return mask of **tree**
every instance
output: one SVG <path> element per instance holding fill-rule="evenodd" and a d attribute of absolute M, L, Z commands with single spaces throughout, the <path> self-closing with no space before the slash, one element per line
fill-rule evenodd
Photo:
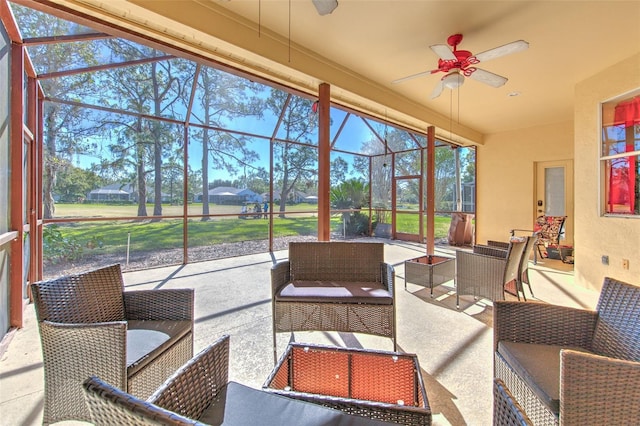
<path fill-rule="evenodd" d="M 330 168 L 330 186 L 333 187 L 339 184 L 344 181 L 347 174 L 349 170 L 349 166 L 346 160 L 341 157 L 337 157 L 335 160 L 331 161 Z"/>
<path fill-rule="evenodd" d="M 101 187 L 105 184 L 105 180 L 93 172 L 70 165 L 60 169 L 57 176 L 55 192 L 61 202 L 78 202 L 84 199 L 91 190 Z"/>
<path fill-rule="evenodd" d="M 450 146 L 442 146 L 435 149 L 435 202 L 436 210 L 454 210 L 456 174 L 456 165 L 454 151 Z"/>
<path fill-rule="evenodd" d="M 304 188 L 306 181 L 317 178 L 317 149 L 311 145 L 310 137 L 317 128 L 318 124 L 317 120 L 308 118 L 313 102 L 307 99 L 291 95 L 278 89 L 272 89 L 266 105 L 274 114 L 282 118 L 280 125 L 282 129 L 283 141 L 279 141 L 274 144 L 274 173 L 280 192 L 280 217 L 285 217 L 286 201 L 295 190 Z"/>
<path fill-rule="evenodd" d="M 43 198 L 43 216 L 46 220 L 55 216 L 54 192 L 60 192 L 56 187 L 57 175 L 68 167 L 75 153 L 85 151 L 86 137 L 94 133 L 95 128 L 87 124 L 87 110 L 77 106 L 47 102 L 43 112 L 44 131 Z M 90 43 L 59 42 L 30 46 L 31 58 L 40 74 L 45 74 L 63 69 L 71 70 L 97 64 L 96 57 L 98 49 L 96 44 Z M 76 34 L 90 30 L 72 22 L 67 21 L 11 3 L 11 7 L 21 28 L 23 37 L 40 37 L 44 34 Z M 44 90 L 49 98 L 61 98 L 93 93 L 94 81 L 91 73 L 72 74 L 62 78 L 52 78 L 40 80 Z"/>
<path fill-rule="evenodd" d="M 341 211 L 344 233 L 355 234 L 366 234 L 368 230 L 368 216 L 363 215 L 359 210 L 369 205 L 369 185 L 362 180 L 354 178 L 343 182 L 336 186 L 332 186 L 330 192 L 331 208 Z M 352 212 L 353 209 L 357 210 Z"/>
<path fill-rule="evenodd" d="M 179 162 L 182 157 L 174 154 L 176 144 L 180 148 L 184 139 L 182 129 L 165 121 L 144 118 L 149 115 L 174 118 L 177 110 L 186 106 L 186 87 L 191 87 L 188 83 L 193 77 L 195 67 L 191 62 L 179 59 L 164 60 L 117 68 L 108 71 L 106 80 L 108 93 L 112 95 L 117 108 L 136 113 L 132 116 L 121 116 L 116 118 L 112 125 L 120 128 L 116 144 L 110 147 L 116 159 L 112 165 L 124 167 L 131 166 L 138 196 L 138 216 L 147 216 L 146 202 L 150 198 L 147 194 L 149 181 L 153 181 L 154 216 L 162 216 L 163 163 L 166 157 L 168 162 Z M 108 42 L 114 60 L 124 62 L 142 58 L 151 58 L 162 55 L 153 49 L 122 39 L 115 39 Z"/>
<path fill-rule="evenodd" d="M 475 156 L 475 148 L 459 148 L 461 151 L 461 162 L 462 166 L 461 175 L 461 179 L 463 183 L 475 183 L 475 171 L 476 167 Z"/>
<path fill-rule="evenodd" d="M 260 173 L 252 164 L 258 158 L 258 154 L 249 148 L 248 136 L 238 133 L 216 130 L 212 128 L 226 128 L 232 120 L 244 117 L 261 117 L 264 102 L 258 95 L 261 90 L 261 86 L 244 78 L 239 77 L 208 67 L 200 67 L 198 75 L 197 85 L 199 93 L 197 100 L 197 105 L 192 114 L 194 119 L 204 125 L 204 128 L 196 131 L 191 139 L 202 142 L 202 179 L 203 221 L 208 220 L 209 208 L 208 190 L 209 174 L 210 169 L 224 170 L 227 174 L 233 176 L 242 168 L 246 173 L 247 169 Z"/>

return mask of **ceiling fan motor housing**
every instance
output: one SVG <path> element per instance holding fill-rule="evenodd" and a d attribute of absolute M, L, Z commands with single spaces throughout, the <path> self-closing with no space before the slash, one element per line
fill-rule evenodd
<path fill-rule="evenodd" d="M 463 35 L 461 34 L 453 34 L 447 38 L 447 43 L 455 49 L 458 44 L 460 44 L 463 38 Z"/>

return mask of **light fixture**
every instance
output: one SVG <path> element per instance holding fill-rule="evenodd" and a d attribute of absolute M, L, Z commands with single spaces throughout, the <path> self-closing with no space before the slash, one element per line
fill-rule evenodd
<path fill-rule="evenodd" d="M 313 3 L 319 15 L 325 15 L 330 14 L 337 8 L 338 4 L 338 0 L 312 0 Z"/>
<path fill-rule="evenodd" d="M 442 78 L 442 82 L 445 87 L 453 90 L 461 86 L 464 82 L 464 76 L 456 70 L 446 75 Z"/>

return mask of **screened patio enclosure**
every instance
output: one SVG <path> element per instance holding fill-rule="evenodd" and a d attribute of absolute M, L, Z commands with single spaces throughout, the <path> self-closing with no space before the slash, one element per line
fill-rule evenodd
<path fill-rule="evenodd" d="M 33 76 L 25 66 L 26 82 L 32 81 L 38 90 L 25 88 L 27 109 L 35 114 L 34 155 L 26 156 L 31 187 L 37 217 L 27 218 L 26 243 L 32 254 L 25 282 L 118 262 L 130 270 L 285 249 L 290 240 L 329 240 L 369 236 L 427 242 L 427 222 L 434 221 L 433 240 L 445 242 L 452 211 L 475 212 L 475 150 L 435 139 L 429 148 L 429 132 L 397 126 L 382 113 L 377 118 L 330 101 L 328 84 L 319 88 L 318 93 L 305 93 L 202 59 L 168 53 L 159 45 L 116 37 L 57 17 L 10 3 L 22 38 L 25 57 L 31 61 Z M 430 184 L 433 213 L 429 214 Z"/>

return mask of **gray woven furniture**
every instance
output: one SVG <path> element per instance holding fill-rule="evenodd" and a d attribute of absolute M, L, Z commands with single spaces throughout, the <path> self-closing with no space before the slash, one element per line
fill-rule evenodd
<path fill-rule="evenodd" d="M 315 404 L 288 398 L 228 381 L 229 345 L 229 336 L 223 336 L 202 351 L 182 367 L 171 377 L 146 401 L 132 396 L 96 377 L 89 378 L 83 384 L 87 404 L 93 423 L 97 426 L 126 425 L 214 425 L 245 426 L 249 425 L 274 426 L 296 425 L 323 426 L 327 425 L 380 426 L 388 424 L 381 421 L 354 416 Z"/>
<path fill-rule="evenodd" d="M 526 241 L 515 241 L 510 244 L 505 257 L 459 250 L 456 253 L 456 275 L 455 279 L 456 289 L 456 305 L 459 309 L 459 301 L 460 295 L 472 295 L 477 298 L 486 298 L 492 301 L 504 300 L 505 285 L 512 281 L 517 280 L 519 264 L 526 244 Z"/>
<path fill-rule="evenodd" d="M 638 424 L 640 417 L 640 288 L 611 278 L 605 278 L 599 301 L 595 311 L 578 309 L 533 302 L 498 302 L 494 304 L 494 346 L 495 354 L 494 375 L 503 381 L 534 424 L 595 425 L 624 425 Z"/>
<path fill-rule="evenodd" d="M 426 255 L 417 258 L 406 260 L 404 263 L 405 269 L 404 273 L 405 277 L 404 283 L 406 291 L 408 282 L 430 288 L 430 294 L 433 298 L 433 289 L 438 286 L 453 279 L 455 275 L 455 259 L 447 257 L 431 255 Z"/>
<path fill-rule="evenodd" d="M 519 263 L 518 272 L 516 280 L 516 286 L 519 298 L 521 292 L 525 301 L 526 301 L 526 295 L 524 291 L 524 284 L 527 284 L 532 297 L 534 297 L 529 274 L 529 260 L 532 253 L 535 253 L 534 248 L 537 245 L 538 233 L 535 231 L 532 235 L 527 237 L 525 247 Z M 506 242 L 501 242 L 489 240 L 486 246 L 481 246 L 483 250 L 487 250 L 485 254 L 504 257 L 506 258 L 510 243 Z M 474 247 L 474 252 L 480 252 L 476 251 L 476 247 Z M 519 239 L 524 237 L 515 237 Z"/>
<path fill-rule="evenodd" d="M 494 397 L 493 416 L 493 426 L 532 426 L 533 424 L 521 407 L 513 397 L 510 391 L 505 386 L 503 381 L 499 379 L 494 379 L 493 393 Z"/>
<path fill-rule="evenodd" d="M 187 425 L 202 424 L 197 421 L 220 396 L 227 386 L 228 380 L 229 348 L 229 336 L 225 335 L 219 338 L 182 366 L 155 391 L 147 401 L 133 396 L 122 390 L 112 386 L 100 378 L 95 376 L 86 380 L 83 384 L 87 407 L 91 415 L 91 422 L 97 426 L 118 425 L 147 425 L 151 424 L 176 425 Z"/>
<path fill-rule="evenodd" d="M 364 242 L 291 242 L 289 246 L 289 258 L 274 265 L 271 270 L 274 364 L 277 360 L 276 332 L 313 331 L 329 331 L 358 332 L 392 338 L 396 350 L 395 299 L 395 274 L 393 266 L 384 262 L 384 244 Z"/>
<path fill-rule="evenodd" d="M 43 424 L 49 424 L 64 420 L 90 420 L 82 392 L 82 382 L 92 374 L 140 398 L 148 398 L 171 374 L 193 356 L 193 328 L 194 294 L 192 289 L 125 291 L 120 265 L 111 265 L 103 268 L 33 284 L 32 288 L 43 353 L 45 388 Z"/>

